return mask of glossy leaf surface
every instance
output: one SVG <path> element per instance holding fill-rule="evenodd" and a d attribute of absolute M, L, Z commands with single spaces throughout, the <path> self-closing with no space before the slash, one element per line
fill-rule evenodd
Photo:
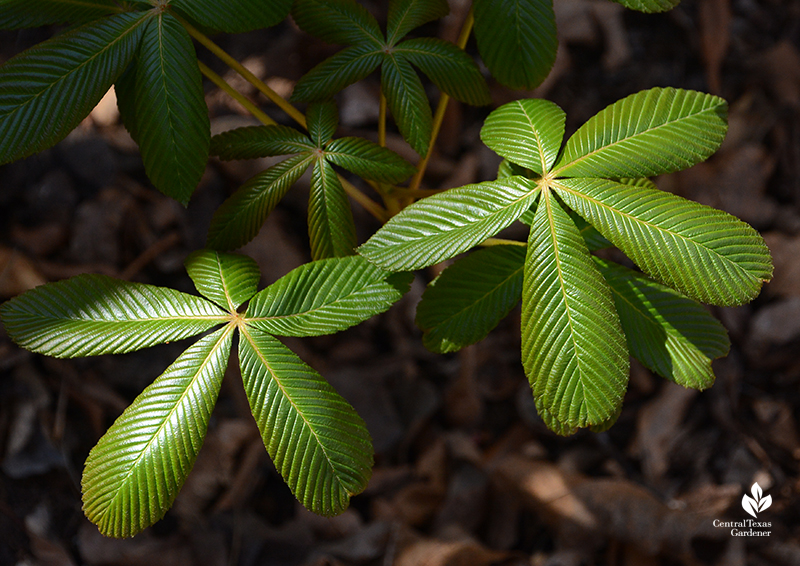
<path fill-rule="evenodd" d="M 292 5 L 292 0 L 226 0 L 222 3 L 218 0 L 171 0 L 170 5 L 183 11 L 200 24 L 208 28 L 228 33 L 240 33 L 274 26 L 286 18 Z"/>
<path fill-rule="evenodd" d="M 308 214 L 308 224 L 310 245 L 313 259 L 322 259 L 330 257 L 343 257 L 353 254 L 356 246 L 356 238 L 354 221 L 347 197 L 334 169 L 324 158 L 320 157 L 314 163 L 311 180 Z"/>
<path fill-rule="evenodd" d="M 257 287 L 260 280 L 260 272 L 257 264 L 252 258 L 237 254 L 224 253 L 210 250 L 199 250 L 190 254 L 185 261 L 185 267 L 197 290 L 204 296 L 230 312 L 234 311 L 257 292 Z"/>
<path fill-rule="evenodd" d="M 400 183 L 412 175 L 417 170 L 409 163 L 392 151 L 366 139 L 351 137 L 344 137 L 332 141 L 325 147 L 325 157 L 329 162 L 340 166 L 365 179 L 389 183 Z"/>
<path fill-rule="evenodd" d="M 280 125 L 271 125 L 267 126 L 251 126 L 233 129 L 214 136 L 211 140 L 210 153 L 224 160 L 245 159 L 252 159 L 262 157 L 284 155 L 309 151 L 315 147 L 306 135 L 293 128 Z"/>

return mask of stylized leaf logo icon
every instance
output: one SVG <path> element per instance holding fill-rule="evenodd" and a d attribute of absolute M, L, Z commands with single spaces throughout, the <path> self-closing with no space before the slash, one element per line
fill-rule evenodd
<path fill-rule="evenodd" d="M 742 500 L 742 507 L 746 512 L 755 518 L 759 512 L 763 511 L 771 506 L 772 502 L 772 499 L 770 495 L 763 497 L 763 491 L 759 484 L 756 481 L 751 488 L 752 497 L 745 494 Z"/>

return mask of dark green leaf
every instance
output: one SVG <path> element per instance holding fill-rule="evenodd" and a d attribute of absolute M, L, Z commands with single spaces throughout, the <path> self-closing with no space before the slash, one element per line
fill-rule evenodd
<path fill-rule="evenodd" d="M 410 31 L 427 23 L 445 17 L 449 12 L 449 7 L 446 0 L 390 0 L 389 5 L 387 24 L 387 45 L 394 45 Z"/>
<path fill-rule="evenodd" d="M 423 268 L 453 257 L 484 241 L 512 223 L 533 204 L 540 190 L 530 181 L 521 177 L 510 177 L 500 181 L 486 182 L 453 189 L 421 200 L 404 209 L 381 228 L 364 244 L 358 248 L 358 252 L 371 261 L 386 269 L 401 271 Z"/>
<path fill-rule="evenodd" d="M 311 262 L 295 269 L 253 297 L 249 304 L 245 317 L 248 325 L 272 334 L 287 336 L 316 336 L 330 334 L 343 330 L 386 310 L 408 290 L 411 279 L 410 274 L 390 274 L 357 255 Z"/>
<path fill-rule="evenodd" d="M 393 52 L 409 61 L 423 72 L 439 89 L 452 97 L 465 103 L 477 106 L 491 104 L 491 99 L 488 86 L 478 67 L 470 56 L 453 44 L 436 38 L 419 38 L 405 41 L 394 48 Z"/>
<path fill-rule="evenodd" d="M 170 5 L 183 11 L 200 24 L 208 28 L 228 33 L 240 33 L 273 26 L 284 20 L 289 13 L 293 0 L 223 0 L 171 0 Z"/>
<path fill-rule="evenodd" d="M 121 121 L 133 140 L 138 144 L 139 142 L 138 124 L 136 114 L 136 72 L 137 59 L 135 56 L 124 72 L 119 76 L 114 85 L 116 99 Z"/>
<path fill-rule="evenodd" d="M 487 118 L 481 130 L 481 140 L 494 151 L 511 162 L 531 170 L 540 175 L 549 171 L 557 157 L 563 141 L 566 116 L 562 109 L 550 101 L 539 99 L 524 99 L 508 103 L 494 110 Z"/>
<path fill-rule="evenodd" d="M 626 389 L 629 361 L 625 340 L 608 286 L 595 265 L 575 225 L 551 193 L 547 191 L 542 193 L 529 236 L 522 295 L 522 361 L 538 405 L 566 428 L 581 427 L 602 424 L 617 413 Z"/>
<path fill-rule="evenodd" d="M 728 306 L 745 303 L 757 296 L 763 283 L 772 277 L 772 265 L 769 251 L 760 235 L 747 224 L 724 212 L 657 190 L 600 179 L 562 179 L 555 186 L 557 192 L 571 208 L 582 216 L 649 275 L 699 301 Z"/>
<path fill-rule="evenodd" d="M 133 536 L 162 518 L 172 505 L 194 464 L 205 437 L 212 411 L 216 402 L 229 357 L 233 327 L 229 326 L 203 338 L 188 349 L 129 406 L 89 453 L 82 481 L 84 511 L 89 519 L 96 524 L 103 535 L 120 538 Z"/>
<path fill-rule="evenodd" d="M 312 150 L 314 146 L 306 135 L 290 127 L 279 125 L 271 125 L 267 126 L 254 126 L 238 128 L 224 132 L 213 137 L 211 143 L 210 153 L 224 160 L 243 159 L 248 159 L 306 152 Z"/>
<path fill-rule="evenodd" d="M 134 55 L 148 17 L 147 12 L 116 14 L 85 25 L 40 44 L 11 59 L 0 67 L 0 84 L 4 85 L 0 93 L 0 164 L 14 161 L 50 147 L 62 139 L 85 118 L 128 65 Z"/>
<path fill-rule="evenodd" d="M 552 0 L 474 0 L 475 34 L 480 54 L 493 76 L 501 83 L 513 89 L 532 89 L 539 85 L 548 74 L 554 63 L 558 44 L 556 33 L 556 26 Z"/>
<path fill-rule="evenodd" d="M 652 13 L 669 11 L 680 3 L 680 0 L 612 0 L 630 9 L 647 13 Z"/>
<path fill-rule="evenodd" d="M 205 102 L 201 76 L 190 36 L 173 16 L 164 12 L 150 21 L 146 28 L 136 63 L 136 129 L 146 173 L 158 190 L 186 205 L 203 174 L 208 158 L 210 139 L 210 126 L 207 107 Z"/>
<path fill-rule="evenodd" d="M 366 9 L 353 0 L 295 0 L 292 10 L 292 16 L 299 27 L 307 33 L 329 43 L 340 44 L 367 44 L 374 50 L 382 46 L 384 38 L 377 21 Z"/>
<path fill-rule="evenodd" d="M 218 250 L 229 250 L 243 246 L 257 235 L 268 215 L 290 188 L 302 175 L 311 164 L 314 158 L 306 154 L 301 154 L 289 158 L 271 167 L 250 179 L 243 185 L 217 209 L 212 219 L 207 238 L 207 247 Z"/>
<path fill-rule="evenodd" d="M 338 128 L 339 120 L 338 111 L 335 103 L 329 101 L 311 104 L 306 113 L 310 137 L 317 148 L 322 148 L 333 136 Z"/>
<path fill-rule="evenodd" d="M 330 162 L 346 169 L 365 179 L 394 184 L 400 183 L 415 173 L 416 168 L 392 151 L 379 145 L 362 138 L 346 137 L 334 140 L 325 148 L 325 158 Z"/>
<path fill-rule="evenodd" d="M 236 254 L 225 253 L 209 250 L 198 250 L 189 255 L 185 262 L 185 266 L 198 291 L 204 296 L 230 312 L 235 311 L 241 304 L 249 299 L 256 293 L 258 284 L 260 280 L 260 271 L 255 261 L 249 257 Z"/>
<path fill-rule="evenodd" d="M 317 158 L 314 164 L 311 181 L 308 214 L 309 237 L 313 259 L 320 259 L 352 255 L 356 246 L 355 226 L 347 197 L 335 171 L 323 158 Z"/>
<path fill-rule="evenodd" d="M 112 0 L 0 0 L 0 29 L 14 29 L 35 27 L 55 24 L 78 23 L 90 21 L 104 16 L 122 11 L 117 2 Z"/>
<path fill-rule="evenodd" d="M 359 45 L 352 47 L 346 48 L 313 68 L 298 81 L 292 93 L 291 100 L 297 102 L 308 102 L 328 99 L 349 85 L 364 78 L 377 68 L 381 60 L 380 52 L 373 45 Z"/>
<path fill-rule="evenodd" d="M 408 62 L 401 57 L 389 54 L 384 57 L 381 69 L 381 84 L 388 106 L 403 137 L 419 155 L 426 155 L 432 131 L 432 113 L 421 81 Z"/>
<path fill-rule="evenodd" d="M 438 353 L 453 352 L 483 339 L 511 310 L 520 301 L 526 252 L 525 246 L 491 246 L 475 252 L 457 261 L 442 272 L 426 289 L 416 310 L 416 324 L 424 331 L 423 342 L 427 348 Z"/>
<path fill-rule="evenodd" d="M 686 387 L 704 389 L 713 385 L 714 377 L 711 363 L 714 359 L 727 355 L 730 345 L 727 333 L 722 325 L 702 306 L 671 289 L 649 279 L 638 273 L 609 261 L 593 258 L 612 291 L 615 303 L 631 354 L 651 370 L 668 379 Z"/>
<path fill-rule="evenodd" d="M 227 314 L 205 299 L 166 288 L 123 281 L 100 275 L 80 275 L 66 280 L 37 287 L 3 304 L 0 308 L 0 314 L 10 337 L 23 348 L 39 353 L 64 358 L 128 352 L 193 336 L 227 321 Z"/>
<path fill-rule="evenodd" d="M 369 434 L 363 421 L 351 406 L 316 372 L 276 339 L 255 329 L 246 327 L 241 330 L 239 353 L 242 377 L 251 409 L 270 457 L 293 493 L 306 508 L 325 516 L 336 515 L 348 507 L 350 497 L 364 490 L 371 474 L 373 451 Z"/>

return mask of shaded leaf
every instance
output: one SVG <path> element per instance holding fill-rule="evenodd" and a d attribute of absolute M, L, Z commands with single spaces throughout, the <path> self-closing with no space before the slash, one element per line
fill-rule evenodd
<path fill-rule="evenodd" d="M 89 23 L 44 42 L 9 60 L 0 67 L 0 83 L 4 86 L 0 92 L 0 164 L 14 161 L 50 147 L 62 139 L 86 117 L 132 60 L 148 17 L 146 12 L 117 14 Z"/>
<path fill-rule="evenodd" d="M 191 470 L 204 440 L 212 410 L 215 405 L 229 357 L 233 327 L 229 326 L 203 338 L 188 349 L 128 407 L 91 451 L 87 459 L 82 481 L 84 512 L 104 535 L 115 537 L 133 536 L 162 518 L 169 509 Z"/>
<path fill-rule="evenodd" d="M 343 258 L 335 258 L 308 263 L 295 269 L 253 297 L 248 306 L 246 317 L 248 325 L 273 334 L 288 336 L 316 336 L 330 334 L 350 327 L 386 310 L 408 290 L 411 279 L 410 274 L 390 274 L 357 255 Z"/>
<path fill-rule="evenodd" d="M 350 206 L 343 188 L 333 167 L 322 158 L 317 158 L 314 164 L 310 187 L 308 218 L 309 236 L 313 260 L 331 257 L 343 257 L 353 254 L 356 246 L 355 226 Z"/>
<path fill-rule="evenodd" d="M 449 12 L 449 7 L 446 0 L 390 0 L 387 21 L 387 45 L 394 45 L 410 31 L 427 23 L 445 17 Z"/>
<path fill-rule="evenodd" d="M 166 288 L 124 281 L 101 275 L 87 274 L 37 287 L 5 303 L 0 307 L 0 314 L 10 337 L 23 348 L 39 353 L 63 358 L 129 352 L 161 343 L 183 339 L 200 333 L 226 321 L 227 314 L 205 299 Z"/>
<path fill-rule="evenodd" d="M 293 19 L 302 30 L 311 35 L 329 43 L 344 44 L 365 43 L 372 46 L 373 50 L 383 45 L 383 35 L 375 18 L 362 6 L 353 0 L 295 0 L 292 10 Z"/>
<path fill-rule="evenodd" d="M 302 77 L 296 84 L 290 99 L 295 102 L 308 102 L 328 99 L 349 85 L 364 78 L 377 68 L 381 60 L 380 52 L 373 45 L 358 45 L 342 50 L 313 68 Z"/>
<path fill-rule="evenodd" d="M 473 5 L 475 17 L 475 34 L 480 54 L 493 76 L 502 84 L 514 89 L 532 89 L 539 85 L 548 74 L 554 63 L 557 47 L 556 26 L 552 0 L 475 0 Z"/>
<path fill-rule="evenodd" d="M 241 304 L 249 299 L 256 293 L 258 284 L 260 280 L 260 271 L 255 261 L 249 257 L 236 254 L 225 253 L 209 250 L 197 250 L 189 255 L 185 262 L 185 266 L 198 291 L 204 296 L 231 312 L 236 310 Z"/>
<path fill-rule="evenodd" d="M 373 451 L 369 434 L 360 416 L 322 377 L 276 339 L 255 329 L 245 327 L 241 332 L 239 354 L 242 377 L 251 409 L 270 457 L 295 496 L 307 508 L 321 515 L 329 516 L 341 513 L 349 504 L 350 497 L 364 490 L 371 474 Z"/>
<path fill-rule="evenodd" d="M 317 148 L 322 148 L 333 136 L 338 128 L 339 120 L 338 111 L 335 103 L 329 101 L 309 105 L 309 107 L 306 113 L 309 130 L 309 136 Z"/>
<path fill-rule="evenodd" d="M 649 275 L 699 301 L 719 305 L 732 305 L 745 303 L 757 296 L 763 283 L 772 277 L 772 264 L 768 249 L 760 235 L 747 224 L 724 212 L 661 191 L 599 179 L 563 179 L 554 187 L 568 205 L 582 216 Z"/>
<path fill-rule="evenodd" d="M 609 289 L 594 263 L 575 225 L 550 192 L 542 193 L 529 237 L 522 293 L 522 361 L 537 403 L 566 429 L 602 424 L 617 413 L 626 389 L 629 363 L 625 340 Z"/>
<path fill-rule="evenodd" d="M 167 12 L 150 20 L 146 28 L 136 62 L 136 133 L 147 175 L 158 190 L 186 205 L 203 174 L 208 159 L 210 140 L 210 124 L 203 91 L 202 80 L 191 38 L 181 24 Z"/>
<path fill-rule="evenodd" d="M 556 166 L 558 176 L 575 177 L 607 177 L 616 179 L 624 177 L 647 177 L 682 170 L 705 160 L 719 148 L 727 130 L 727 103 L 721 98 L 700 92 L 670 88 L 654 88 L 636 93 L 614 103 L 590 119 L 570 137 Z"/>
<path fill-rule="evenodd" d="M 281 125 L 270 125 L 268 126 L 252 126 L 238 128 L 221 133 L 211 138 L 210 153 L 224 160 L 243 159 L 248 159 L 306 152 L 312 150 L 314 146 L 306 135 L 293 128 Z"/>
<path fill-rule="evenodd" d="M 665 12 L 670 10 L 679 4 L 681 0 L 612 0 L 632 10 L 648 13 Z"/>
<path fill-rule="evenodd" d="M 250 179 L 244 184 L 216 210 L 209 228 L 206 245 L 211 249 L 228 250 L 241 247 L 255 237 L 269 214 L 289 189 L 302 175 L 314 159 L 306 154 L 300 154 L 289 158 L 271 167 Z"/>
<path fill-rule="evenodd" d="M 423 342 L 429 350 L 439 353 L 453 352 L 483 339 L 511 310 L 520 301 L 526 250 L 524 246 L 494 246 L 474 252 L 454 263 L 443 271 L 426 289 L 416 310 L 416 323 L 423 332 Z"/>
<path fill-rule="evenodd" d="M 401 57 L 387 54 L 383 59 L 383 64 L 381 68 L 381 84 L 388 106 L 403 137 L 419 155 L 426 155 L 432 131 L 432 115 L 428 100 L 421 81 L 408 62 Z"/>
<path fill-rule="evenodd" d="M 488 86 L 478 67 L 470 56 L 454 44 L 435 38 L 418 38 L 405 41 L 394 48 L 393 52 L 403 57 L 421 70 L 439 89 L 452 97 L 465 103 L 477 106 L 491 104 L 491 99 Z"/>
<path fill-rule="evenodd" d="M 55 24 L 80 23 L 89 21 L 121 11 L 118 3 L 113 0 L 37 0 L 33 2 L 29 0 L 0 0 L 0 29 L 14 29 L 35 27 Z"/>
<path fill-rule="evenodd" d="M 606 260 L 594 258 L 599 270 L 610 286 L 623 329 L 626 335 L 630 353 L 651 370 L 668 379 L 686 387 L 704 389 L 713 385 L 714 377 L 711 363 L 714 359 L 727 355 L 730 345 L 726 330 L 705 308 L 688 298 L 627 268 Z"/>
<path fill-rule="evenodd" d="M 366 139 L 351 137 L 345 137 L 330 141 L 325 150 L 325 158 L 330 162 L 340 166 L 365 179 L 395 184 L 403 181 L 415 173 L 416 168 L 392 151 Z"/>
<path fill-rule="evenodd" d="M 171 0 L 170 5 L 184 12 L 197 22 L 208 28 L 228 33 L 240 33 L 273 26 L 284 20 L 288 15 L 292 5 L 292 0 L 226 0 L 222 3 L 218 0 Z"/>
<path fill-rule="evenodd" d="M 521 177 L 511 177 L 498 181 L 481 183 L 453 189 L 418 201 L 397 214 L 356 251 L 364 257 L 386 269 L 398 271 L 411 270 L 429 266 L 454 256 L 475 246 L 514 222 L 526 210 L 531 206 L 538 195 L 539 189 L 530 181 Z"/>
<path fill-rule="evenodd" d="M 117 101 L 117 105 L 122 123 L 134 141 L 138 144 L 139 135 L 136 114 L 136 72 L 137 58 L 135 55 L 133 60 L 116 81 L 114 85 L 115 95 Z"/>
<path fill-rule="evenodd" d="M 481 139 L 491 149 L 514 164 L 530 169 L 539 175 L 549 171 L 557 157 L 564 137 L 566 115 L 560 107 L 550 101 L 539 99 L 524 99 L 508 103 L 494 110 L 487 118 L 481 130 Z"/>

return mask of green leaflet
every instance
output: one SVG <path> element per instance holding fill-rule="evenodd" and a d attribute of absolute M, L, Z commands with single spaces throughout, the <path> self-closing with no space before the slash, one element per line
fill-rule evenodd
<path fill-rule="evenodd" d="M 589 251 L 594 251 L 607 248 L 614 245 L 609 241 L 590 224 L 585 221 L 582 217 L 572 210 L 567 210 L 568 214 L 578 229 L 586 244 Z M 526 211 L 520 216 L 519 221 L 529 226 L 532 224 L 535 214 L 535 206 Z"/>
<path fill-rule="evenodd" d="M 537 404 L 562 425 L 556 431 L 601 424 L 616 414 L 623 398 L 627 383 L 629 362 L 625 340 L 609 289 L 593 262 L 586 246 L 575 225 L 550 192 L 544 192 L 542 196 L 530 231 L 522 291 L 522 361 Z"/>
<path fill-rule="evenodd" d="M 510 311 L 520 300 L 522 290 L 523 272 L 526 250 L 524 246 L 505 245 L 489 247 L 472 253 L 445 269 L 426 289 L 416 310 L 416 323 L 423 332 L 423 342 L 429 350 L 439 353 L 453 352 L 483 339 Z"/>
<path fill-rule="evenodd" d="M 58 357 L 73 357 L 128 352 L 193 336 L 227 321 L 226 313 L 202 298 L 155 286 L 123 281 L 100 275 L 80 275 L 66 280 L 38 287 L 3 304 L 0 308 L 3 322 L 11 338 L 22 347 L 35 352 Z"/>
<path fill-rule="evenodd" d="M 721 98 L 700 92 L 667 88 L 653 88 L 629 96 L 611 105 L 590 119 L 567 141 L 564 151 L 555 166 L 555 174 L 560 177 L 605 177 L 617 179 L 627 177 L 635 178 L 652 176 L 682 170 L 705 160 L 718 149 L 724 138 L 727 128 L 727 103 Z"/>
<path fill-rule="evenodd" d="M 237 254 L 223 253 L 210 250 L 199 250 L 190 254 L 185 261 L 185 267 L 197 290 L 204 296 L 230 312 L 235 311 L 241 304 L 249 299 L 256 293 L 258 284 L 260 280 L 260 271 L 255 261 L 249 257 Z"/>
<path fill-rule="evenodd" d="M 290 11 L 292 0 L 226 0 L 222 3 L 218 0 L 171 0 L 170 6 L 188 14 L 195 21 L 208 28 L 228 33 L 240 33 L 273 26 L 284 20 Z"/>
<path fill-rule="evenodd" d="M 306 135 L 293 128 L 280 125 L 271 125 L 267 126 L 252 126 L 233 129 L 214 136 L 211 140 L 210 153 L 224 160 L 245 159 L 283 155 L 309 151 L 315 147 Z"/>
<path fill-rule="evenodd" d="M 385 56 L 381 71 L 381 79 L 382 91 L 386 98 L 388 107 L 403 137 L 419 155 L 426 155 L 432 130 L 432 113 L 421 81 L 411 66 L 405 59 L 396 55 Z"/>
<path fill-rule="evenodd" d="M 352 0 L 295 0 L 292 10 L 293 19 L 302 30 L 329 43 L 340 44 L 354 44 L 361 43 L 372 46 L 373 50 L 380 47 L 383 42 L 383 35 L 376 20 L 363 6 Z"/>
<path fill-rule="evenodd" d="M 138 144 L 139 136 L 136 118 L 136 56 L 134 56 L 131 62 L 125 70 L 118 78 L 115 82 L 114 86 L 117 105 L 120 115 L 121 121 L 133 140 Z"/>
<path fill-rule="evenodd" d="M 420 70 L 442 91 L 456 99 L 471 105 L 478 106 L 486 105 L 492 103 L 488 87 L 482 75 L 472 59 L 468 54 L 453 44 L 436 38 L 417 38 L 405 41 L 396 46 L 394 52 L 401 55 Z"/>
<path fill-rule="evenodd" d="M 699 301 L 719 305 L 733 305 L 745 303 L 757 296 L 763 283 L 771 279 L 772 264 L 768 249 L 760 235 L 747 224 L 724 212 L 661 191 L 599 179 L 562 179 L 555 185 L 555 189 L 568 205 L 582 216 L 649 275 Z"/>
<path fill-rule="evenodd" d="M 387 23 L 387 36 L 389 44 L 394 44 L 414 29 L 424 24 L 445 17 L 449 12 L 449 7 L 446 0 L 390 0 L 389 5 Z"/>
<path fill-rule="evenodd" d="M 243 246 L 257 235 L 266 218 L 289 189 L 302 175 L 314 159 L 306 154 L 300 154 L 289 158 L 271 167 L 250 179 L 243 185 L 217 209 L 212 219 L 207 238 L 207 247 L 220 250 L 229 250 Z"/>
<path fill-rule="evenodd" d="M 44 42 L 9 60 L 0 67 L 0 84 L 4 85 L 0 93 L 0 164 L 7 163 L 46 149 L 61 140 L 84 119 L 125 69 L 133 57 L 143 32 L 143 24 L 148 21 L 148 12 L 117 14 L 89 23 Z"/>
<path fill-rule="evenodd" d="M 37 0 L 33 2 L 29 0 L 0 0 L 0 29 L 14 29 L 35 27 L 55 24 L 78 23 L 90 21 L 111 14 L 121 12 L 120 6 L 114 0 Z"/>
<path fill-rule="evenodd" d="M 293 493 L 305 507 L 319 514 L 330 516 L 340 513 L 349 505 L 349 497 L 364 490 L 371 474 L 373 451 L 369 434 L 362 420 L 355 411 L 323 378 L 276 339 L 254 328 L 246 327 L 241 330 L 239 354 L 242 377 L 251 409 L 270 457 Z"/>
<path fill-rule="evenodd" d="M 353 254 L 356 246 L 355 226 L 347 197 L 336 173 L 322 156 L 315 160 L 311 179 L 308 214 L 309 237 L 313 259 L 322 259 L 330 257 L 343 257 Z"/>
<path fill-rule="evenodd" d="M 453 257 L 492 236 L 515 221 L 533 204 L 539 192 L 538 186 L 523 177 L 510 177 L 501 180 L 470 185 L 450 190 L 421 200 L 408 207 L 395 216 L 380 229 L 364 244 L 358 248 L 358 253 L 384 268 L 397 271 L 419 269 Z"/>
<path fill-rule="evenodd" d="M 382 56 L 372 44 L 360 44 L 345 49 L 325 60 L 313 68 L 298 81 L 292 93 L 290 100 L 294 102 L 307 102 L 324 100 L 332 97 L 347 86 L 365 78 L 381 64 Z"/>
<path fill-rule="evenodd" d="M 539 85 L 548 74 L 554 63 L 558 44 L 556 34 L 556 25 L 552 0 L 475 0 L 473 4 L 475 17 L 475 34 L 480 54 L 493 76 L 501 83 L 513 89 L 532 89 Z"/>
<path fill-rule="evenodd" d="M 605 260 L 593 258 L 600 271 L 610 286 L 631 354 L 656 373 L 683 386 L 702 390 L 713 385 L 714 375 L 711 365 L 712 360 L 727 355 L 730 345 L 727 333 L 722 325 L 702 306 L 671 289 L 653 281 L 629 269 Z"/>
<path fill-rule="evenodd" d="M 400 183 L 415 173 L 416 168 L 406 161 L 394 152 L 362 138 L 345 137 L 331 141 L 325 148 L 325 159 L 365 179 L 388 183 Z"/>
<path fill-rule="evenodd" d="M 137 138 L 141 151 L 146 173 L 158 190 L 186 205 L 200 180 L 208 159 L 210 139 L 210 124 L 202 86 L 202 80 L 191 39 L 181 24 L 171 14 L 163 13 L 151 19 L 146 28 L 136 62 L 135 97 L 135 117 Z"/>
<path fill-rule="evenodd" d="M 262 331 L 284 336 L 315 336 L 329 334 L 343 330 L 386 310 L 408 290 L 412 276 L 408 274 L 391 274 L 375 266 L 357 255 L 311 262 L 294 270 L 254 296 L 249 303 L 246 315 L 249 325 Z"/>
<path fill-rule="evenodd" d="M 680 3 L 680 0 L 612 0 L 632 10 L 648 13 L 662 12 L 669 11 Z"/>
<path fill-rule="evenodd" d="M 539 175 L 549 171 L 560 151 L 564 135 L 566 115 L 561 108 L 549 101 L 538 99 L 524 99 L 505 104 L 492 112 L 487 118 L 481 130 L 481 139 L 491 149 L 512 163 L 529 169 Z"/>
<path fill-rule="evenodd" d="M 338 128 L 339 122 L 338 110 L 335 103 L 331 102 L 323 102 L 309 105 L 306 115 L 309 129 L 309 136 L 316 148 L 322 148 L 333 136 Z"/>
<path fill-rule="evenodd" d="M 171 506 L 194 464 L 205 437 L 211 413 L 216 401 L 229 357 L 233 327 L 228 326 L 200 340 L 189 348 L 124 411 L 89 454 L 82 480 L 84 511 L 89 519 L 98 526 L 103 535 L 115 537 L 133 536 L 162 518 Z"/>

